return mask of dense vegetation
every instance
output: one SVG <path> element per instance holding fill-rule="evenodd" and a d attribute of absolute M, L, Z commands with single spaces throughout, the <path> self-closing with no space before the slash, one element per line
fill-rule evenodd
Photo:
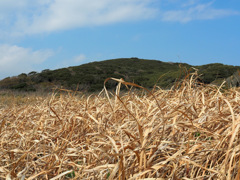
<path fill-rule="evenodd" d="M 88 91 L 90 92 L 102 90 L 104 80 L 109 77 L 122 78 L 126 81 L 130 82 L 134 82 L 147 88 L 151 88 L 155 85 L 159 86 L 162 88 L 168 88 L 172 86 L 175 81 L 184 77 L 195 68 L 199 70 L 200 77 L 200 81 L 207 84 L 211 83 L 220 84 L 223 80 L 228 78 L 233 75 L 233 73 L 240 69 L 240 66 L 230 66 L 217 63 L 200 66 L 193 66 L 183 63 L 173 63 L 154 60 L 147 60 L 135 58 L 120 58 L 122 59 L 106 60 L 107 61 L 94 62 L 77 66 L 53 70 L 46 69 L 39 73 L 33 71 L 27 74 L 23 73 L 15 77 L 9 77 L 0 81 L 0 89 L 24 90 L 23 91 L 49 90 L 55 87 L 75 90 L 76 89 L 83 91 Z M 108 88 L 113 88 L 116 84 L 114 81 L 107 84 Z"/>
<path fill-rule="evenodd" d="M 52 94 L 45 92 L 43 97 L 39 92 L 28 93 L 23 92 L 15 93 L 8 91 L 0 91 L 0 179 L 31 180 L 38 179 L 65 180 L 69 179 L 98 180 L 158 180 L 168 179 L 175 180 L 210 180 L 214 179 L 225 180 L 235 180 L 240 179 L 240 110 L 239 106 L 240 88 L 232 88 L 228 90 L 222 90 L 219 86 L 199 84 L 197 73 L 191 73 L 181 83 L 177 82 L 179 88 L 172 88 L 165 90 L 156 88 L 151 92 L 144 91 L 140 93 L 133 88 L 128 92 L 122 92 L 119 87 L 128 83 L 115 79 L 119 83 L 114 94 L 106 90 L 99 93 L 93 93 L 88 96 L 83 92 L 56 91 Z"/>

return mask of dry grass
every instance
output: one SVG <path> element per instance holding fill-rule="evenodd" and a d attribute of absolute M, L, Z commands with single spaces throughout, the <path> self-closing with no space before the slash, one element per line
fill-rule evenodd
<path fill-rule="evenodd" d="M 119 85 L 116 89 L 116 96 L 104 90 L 100 94 L 86 97 L 72 93 L 56 93 L 51 96 L 45 97 L 32 96 L 16 100 L 16 97 L 1 96 L 1 100 L 0 119 L 0 179 L 53 179 L 157 179 L 240 179 L 240 144 L 239 139 L 240 115 L 240 89 L 232 89 L 223 93 L 219 87 L 197 85 L 193 79 L 183 81 L 180 87 L 169 90 L 157 90 L 141 94 L 130 92 L 119 95 L 120 91 L 120 84 L 131 85 L 119 79 Z"/>

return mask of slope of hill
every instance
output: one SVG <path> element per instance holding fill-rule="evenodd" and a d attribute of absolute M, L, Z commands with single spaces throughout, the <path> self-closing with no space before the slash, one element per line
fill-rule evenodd
<path fill-rule="evenodd" d="M 109 77 L 122 78 L 126 81 L 133 82 L 148 88 L 152 88 L 155 84 L 163 88 L 171 87 L 176 80 L 177 79 L 185 77 L 188 71 L 194 71 L 191 67 L 199 68 L 199 74 L 202 74 L 201 81 L 207 84 L 212 83 L 220 84 L 225 79 L 233 75 L 240 67 L 238 66 L 229 66 L 217 63 L 200 66 L 193 66 L 183 63 L 172 63 L 155 60 L 149 60 L 134 58 L 122 58 L 120 59 L 116 59 L 90 63 L 71 67 L 54 70 L 50 70 L 46 69 L 39 73 L 35 72 L 31 72 L 27 74 L 23 73 L 15 77 L 9 77 L 0 81 L 0 89 L 8 89 L 29 91 L 44 90 L 49 90 L 54 87 L 61 87 L 74 90 L 76 89 L 84 91 L 97 91 L 102 89 L 104 80 Z M 110 82 L 106 85 L 111 88 L 115 87 L 116 82 Z"/>

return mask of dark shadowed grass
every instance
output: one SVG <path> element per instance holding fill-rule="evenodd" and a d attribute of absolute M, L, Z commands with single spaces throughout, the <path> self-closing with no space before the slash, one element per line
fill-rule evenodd
<path fill-rule="evenodd" d="M 197 83 L 194 76 L 190 76 L 170 90 L 163 90 L 156 87 L 154 91 L 149 91 L 138 85 L 126 82 L 121 79 L 108 79 L 104 83 L 113 80 L 119 82 L 115 92 L 103 91 L 97 95 L 86 96 L 69 91 L 62 92 L 58 91 L 50 96 L 28 96 L 15 99 L 10 96 L 1 96 L 0 123 L 0 178 L 19 179 L 138 179 L 149 179 L 153 178 L 168 179 L 239 179 L 240 175 L 240 144 L 239 140 L 240 114 L 240 89 L 235 88 L 222 92 L 221 87 L 201 85 Z M 143 90 L 136 93 L 132 90 L 121 94 L 121 85 L 133 86 Z"/>

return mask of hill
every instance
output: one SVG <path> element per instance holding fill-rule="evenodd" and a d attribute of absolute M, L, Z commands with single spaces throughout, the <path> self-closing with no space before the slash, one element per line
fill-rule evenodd
<path fill-rule="evenodd" d="M 203 75 L 198 79 L 202 82 L 207 84 L 211 83 L 220 84 L 223 80 L 232 76 L 240 67 L 240 66 L 231 66 L 218 63 L 199 66 L 194 66 L 184 63 L 173 63 L 154 60 L 150 60 L 134 58 L 122 58 L 118 59 L 115 59 L 89 63 L 77 66 L 52 70 L 46 69 L 39 73 L 33 71 L 27 74 L 23 73 L 14 77 L 8 77 L 0 81 L 0 89 L 8 89 L 25 91 L 48 90 L 55 87 L 75 90 L 76 89 L 90 92 L 102 90 L 104 80 L 109 77 L 119 78 L 123 78 L 125 81 L 134 82 L 147 88 L 152 88 L 155 84 L 163 88 L 170 88 L 176 80 L 185 77 L 188 72 L 195 71 L 190 67 L 193 67 L 199 70 L 199 74 Z M 109 82 L 107 85 L 108 88 L 114 88 L 117 82 Z"/>

